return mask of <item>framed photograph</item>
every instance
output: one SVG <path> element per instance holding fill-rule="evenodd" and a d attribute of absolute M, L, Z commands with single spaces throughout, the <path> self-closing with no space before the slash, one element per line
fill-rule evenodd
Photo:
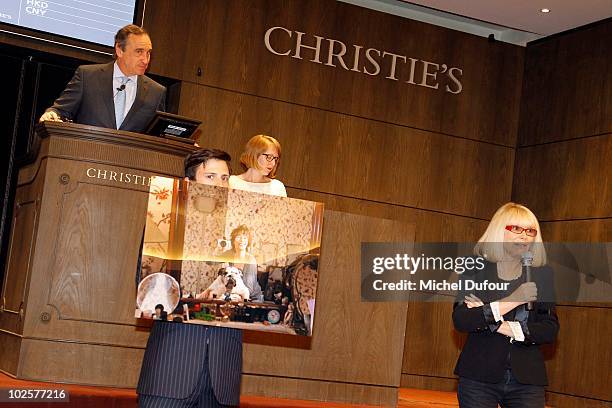
<path fill-rule="evenodd" d="M 146 290 L 141 288 L 150 274 L 167 274 L 180 285 L 180 299 L 174 310 L 165 310 L 167 319 L 188 324 L 222 325 L 247 330 L 303 335 L 312 335 L 319 269 L 323 203 L 255 193 L 154 176 L 152 178 L 139 279 L 139 298 L 147 296 Z M 137 317 L 160 318 L 160 311 L 150 310 L 152 299 L 159 295 L 160 302 L 154 306 L 163 305 L 159 287 L 147 282 L 148 288 L 158 287 L 157 295 L 148 294 L 147 311 L 137 306 Z"/>

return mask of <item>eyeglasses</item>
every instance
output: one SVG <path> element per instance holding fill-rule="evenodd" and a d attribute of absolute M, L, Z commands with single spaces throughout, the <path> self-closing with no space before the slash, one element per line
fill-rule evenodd
<path fill-rule="evenodd" d="M 279 158 L 278 156 L 275 156 L 271 154 L 261 153 L 262 156 L 264 156 L 267 162 L 274 162 L 272 161 L 278 162 Z"/>
<path fill-rule="evenodd" d="M 519 234 L 523 234 L 523 230 L 527 236 L 533 237 L 537 236 L 538 231 L 536 230 L 538 229 L 530 228 L 525 228 L 515 225 L 508 225 L 504 228 L 512 233 Z"/>

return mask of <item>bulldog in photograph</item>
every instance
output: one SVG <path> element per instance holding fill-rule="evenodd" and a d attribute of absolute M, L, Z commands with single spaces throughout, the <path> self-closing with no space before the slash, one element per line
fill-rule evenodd
<path fill-rule="evenodd" d="M 250 293 L 242 278 L 242 272 L 236 267 L 229 266 L 225 268 L 221 268 L 218 272 L 218 276 L 206 290 L 198 295 L 197 298 L 206 299 L 215 299 L 237 301 L 244 301 L 249 299 Z"/>

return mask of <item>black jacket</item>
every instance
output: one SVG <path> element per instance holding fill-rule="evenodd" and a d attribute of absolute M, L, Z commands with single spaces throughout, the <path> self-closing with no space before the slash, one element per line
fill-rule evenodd
<path fill-rule="evenodd" d="M 110 128 L 116 128 L 113 94 L 113 62 L 105 64 L 87 65 L 78 67 L 73 77 L 61 95 L 57 99 L 52 107 L 46 110 L 54 110 L 60 115 L 81 124 Z M 132 106 L 121 125 L 120 130 L 136 132 L 143 132 L 148 124 L 153 118 L 157 110 L 165 111 L 165 104 L 166 88 L 144 75 L 138 75 L 136 96 Z"/>
<path fill-rule="evenodd" d="M 471 379 L 489 383 L 496 383 L 503 380 L 506 368 L 511 368 L 513 375 L 521 384 L 547 385 L 547 378 L 543 358 L 539 348 L 540 344 L 551 343 L 555 340 L 559 327 L 554 304 L 554 285 L 552 271 L 549 267 L 532 268 L 532 278 L 538 289 L 538 298 L 546 301 L 534 302 L 532 311 L 527 312 L 524 304 L 504 315 L 504 320 L 511 321 L 523 316 L 524 320 L 520 323 L 526 339 L 522 342 L 516 341 L 510 342 L 509 338 L 494 331 L 497 327 L 489 304 L 508 295 L 524 282 L 524 277 L 511 281 L 507 291 L 461 291 L 454 306 L 453 315 L 454 326 L 459 331 L 468 333 L 468 337 L 455 368 L 455 374 Z M 487 262 L 483 270 L 469 275 L 461 276 L 462 281 L 468 280 L 496 282 L 503 282 L 498 278 L 496 264 Z M 468 309 L 463 301 L 463 296 L 471 292 L 484 302 L 486 306 Z"/>

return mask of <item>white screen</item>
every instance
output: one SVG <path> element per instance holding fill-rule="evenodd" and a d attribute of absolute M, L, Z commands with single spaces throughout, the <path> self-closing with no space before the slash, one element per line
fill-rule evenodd
<path fill-rule="evenodd" d="M 0 0 L 0 22 L 16 25 L 96 43 L 110 46 L 114 46 L 114 36 L 120 28 L 133 22 L 135 0 Z"/>

